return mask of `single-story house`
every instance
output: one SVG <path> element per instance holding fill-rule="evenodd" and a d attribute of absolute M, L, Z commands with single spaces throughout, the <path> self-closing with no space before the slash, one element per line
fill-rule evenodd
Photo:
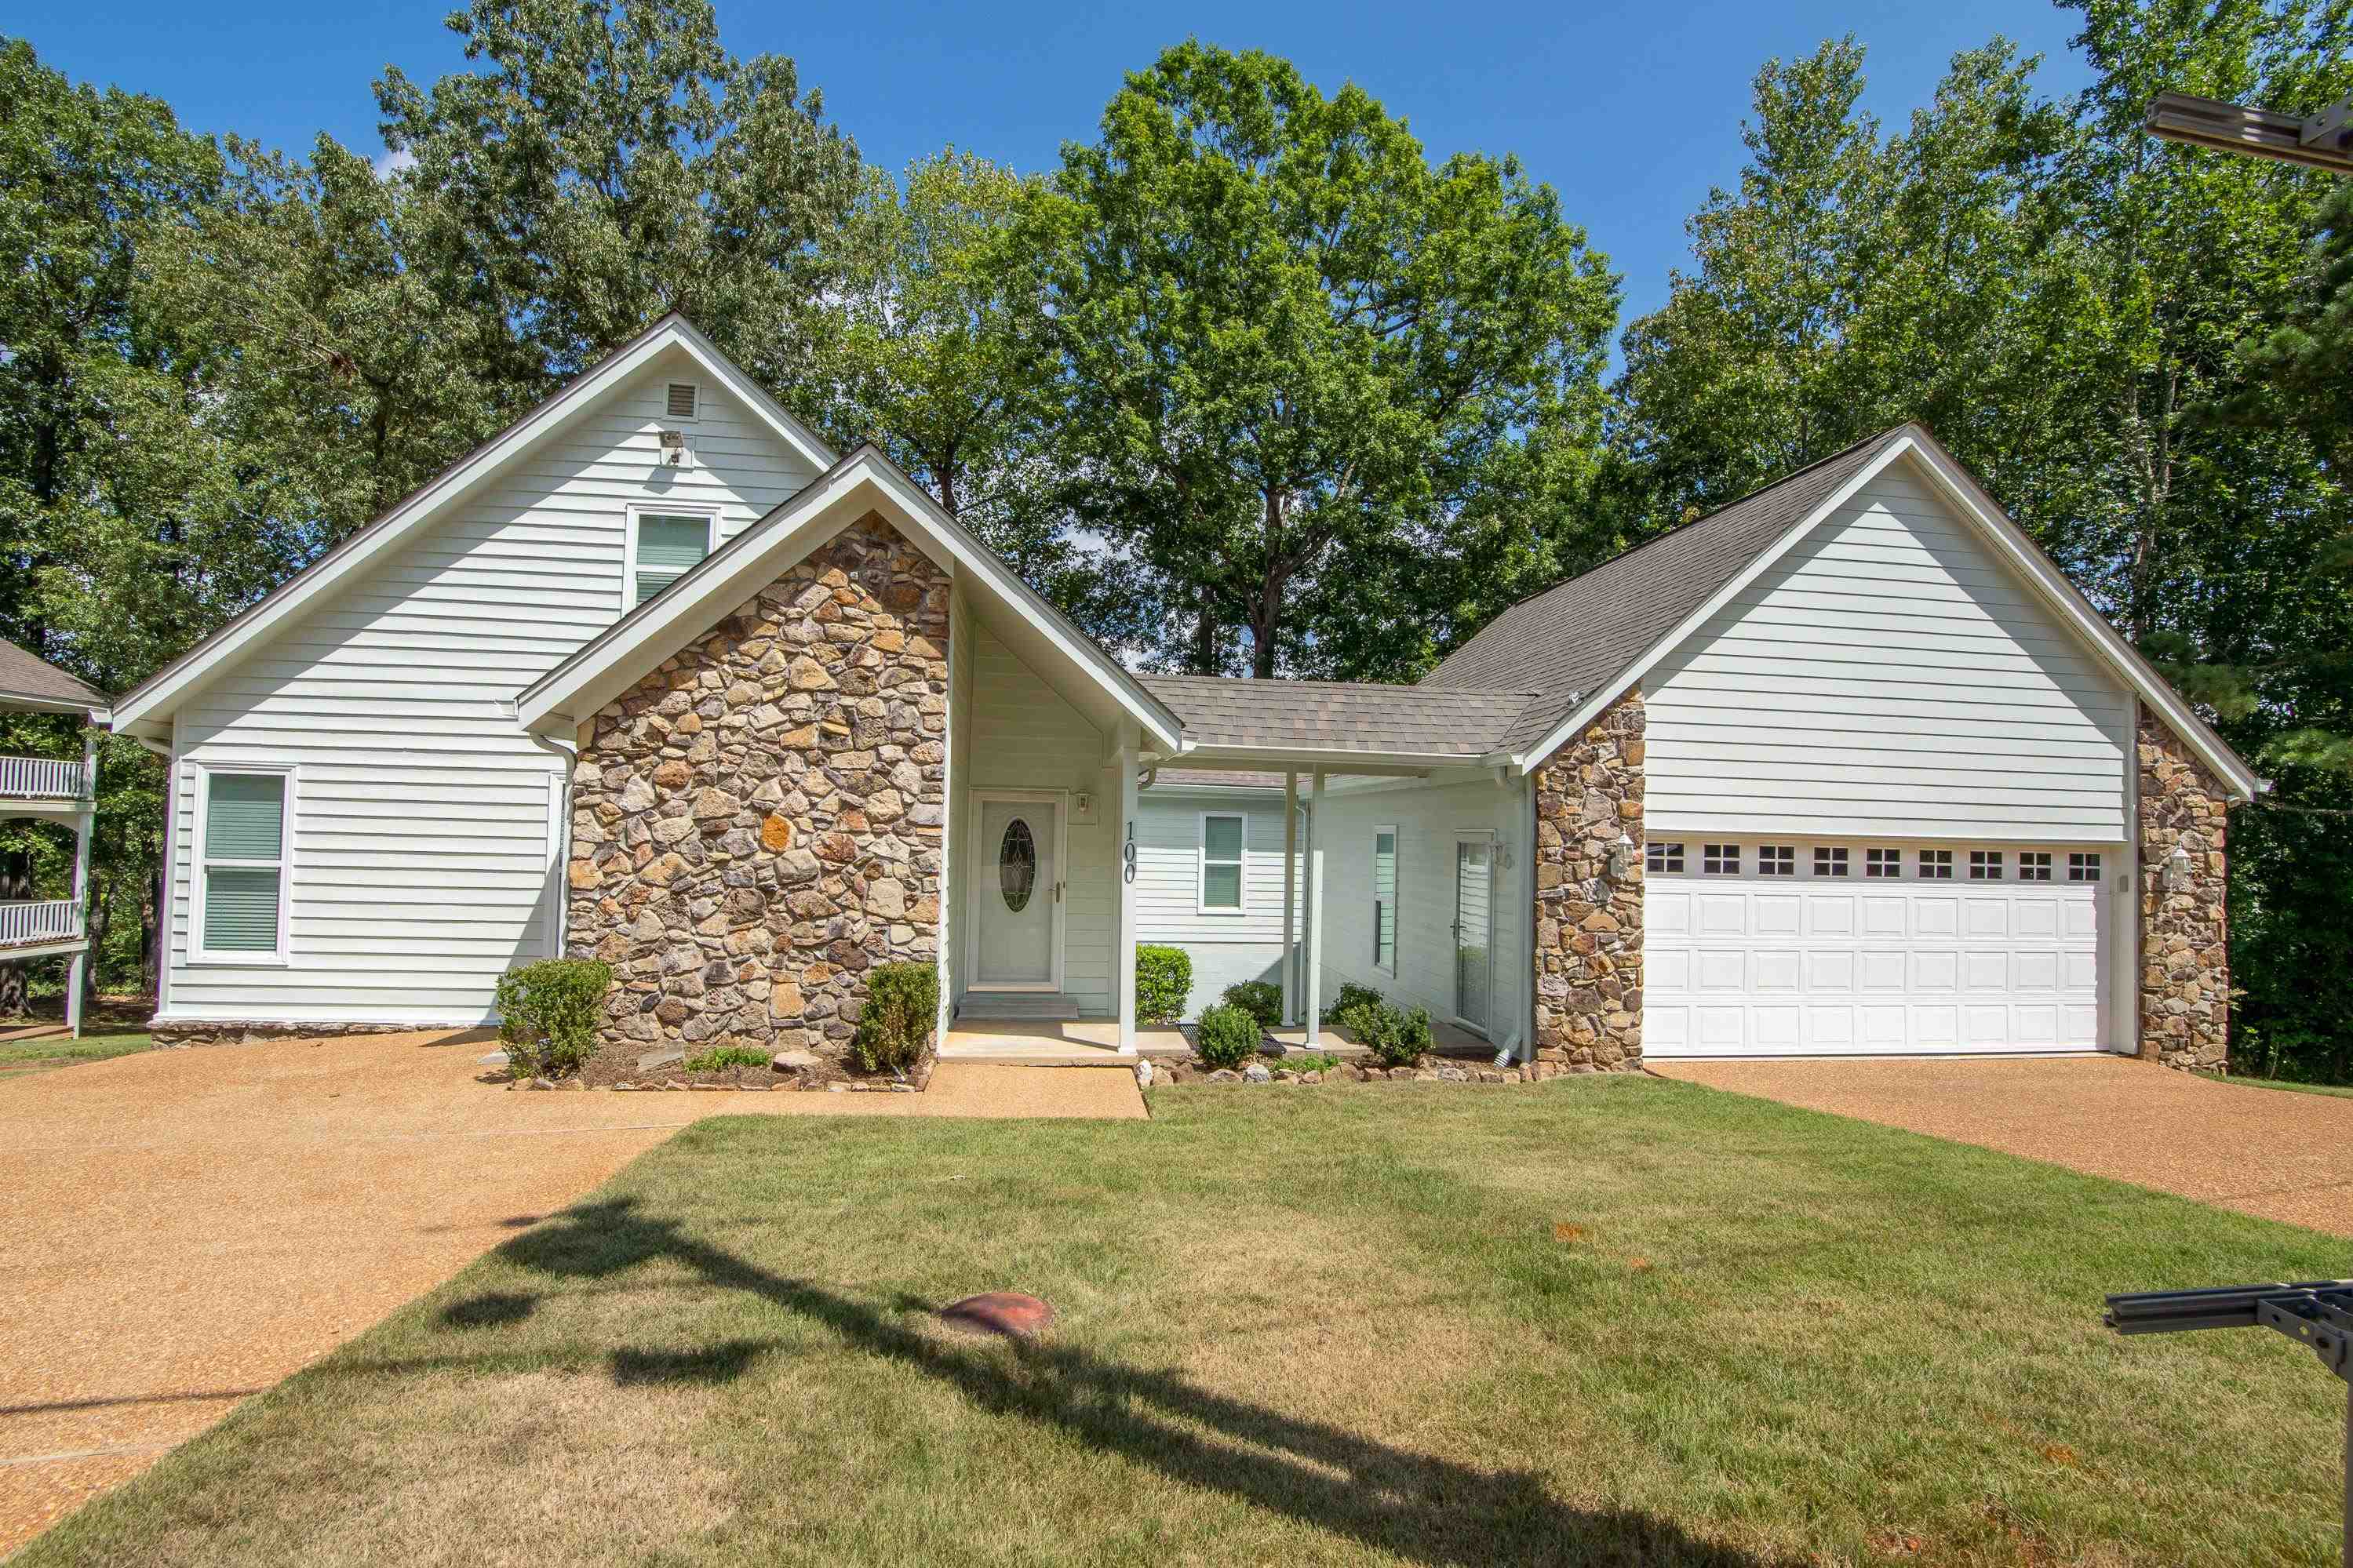
<path fill-rule="evenodd" d="M 659 321 L 114 705 L 112 722 L 169 762 L 170 938 L 156 1026 L 161 1037 L 485 1022 L 503 970 L 565 952 L 616 964 L 605 1030 L 617 1044 L 843 1047 L 875 962 L 935 959 L 943 973 L 942 1027 L 993 1014 L 1101 1020 L 1105 1050 L 1134 1048 L 1134 947 L 1147 933 L 1195 949 L 1198 992 L 1292 967 L 1294 1016 L 1353 981 L 1415 1003 L 1540 1068 L 1621 1068 L 1672 1055 L 2124 1051 L 2189 1065 L 2219 1061 L 2226 1032 L 2225 812 L 2260 782 L 1921 427 L 1891 429 L 1513 607 L 1414 687 L 1137 675 L 1088 639 L 873 447 L 834 454 L 680 318 Z"/>

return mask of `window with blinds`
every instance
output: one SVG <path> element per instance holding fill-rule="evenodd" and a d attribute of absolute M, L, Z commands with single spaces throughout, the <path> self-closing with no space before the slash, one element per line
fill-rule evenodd
<path fill-rule="evenodd" d="M 1202 818 L 1201 878 L 1201 911 L 1240 911 L 1243 908 L 1243 872 L 1245 817 L 1238 815 L 1205 814 Z"/>
<path fill-rule="evenodd" d="M 701 562 L 709 552 L 710 517 L 643 513 L 637 515 L 632 606 L 645 603 Z"/>
<path fill-rule="evenodd" d="M 200 931 L 202 952 L 223 954 L 279 954 L 283 952 L 286 774 L 281 772 L 243 773 L 213 771 L 206 774 L 203 859 L 204 907 Z"/>
<path fill-rule="evenodd" d="M 1373 858 L 1373 964 L 1391 975 L 1396 973 L 1397 910 L 1397 828 L 1383 826 L 1375 829 Z"/>

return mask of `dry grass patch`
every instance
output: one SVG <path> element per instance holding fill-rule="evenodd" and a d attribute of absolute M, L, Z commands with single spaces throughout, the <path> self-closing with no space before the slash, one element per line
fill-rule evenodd
<path fill-rule="evenodd" d="M 2154 1564 L 2331 1562 L 2334 1534 L 2338 1388 L 2291 1346 L 2251 1335 L 2120 1342 L 2096 1325 L 2106 1289 L 2334 1272 L 2339 1247 L 2325 1237 L 1974 1149 L 1674 1083 L 1571 1081 L 1493 1094 L 1157 1091 L 1151 1123 L 706 1121 L 35 1544 L 24 1563 L 457 1562 L 734 1563 L 1669 1563 L 1725 1568 L 1804 1563 Z M 949 1332 L 931 1309 L 990 1288 L 1035 1291 L 1060 1312 L 1046 1339 L 1022 1346 Z"/>

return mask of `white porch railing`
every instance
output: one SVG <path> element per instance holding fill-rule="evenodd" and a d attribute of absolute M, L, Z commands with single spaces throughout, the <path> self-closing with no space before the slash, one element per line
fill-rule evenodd
<path fill-rule="evenodd" d="M 82 935 L 83 911 L 80 899 L 0 902 L 0 948 L 76 939 Z"/>
<path fill-rule="evenodd" d="M 90 776 L 82 759 L 63 760 L 0 755 L 0 798 L 79 801 L 90 794 Z"/>

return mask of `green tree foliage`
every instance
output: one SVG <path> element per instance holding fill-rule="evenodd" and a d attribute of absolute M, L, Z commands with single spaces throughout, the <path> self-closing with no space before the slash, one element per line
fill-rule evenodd
<path fill-rule="evenodd" d="M 830 247 L 837 305 L 825 323 L 827 380 L 835 399 L 824 419 L 843 449 L 871 439 L 928 489 L 944 510 L 1005 556 L 1033 583 L 1050 583 L 1071 561 L 1045 437 L 1054 408 L 1052 353 L 1019 257 L 1016 230 L 1036 193 L 1036 184 L 988 161 L 950 150 L 911 164 L 902 185 L 878 174 Z"/>
<path fill-rule="evenodd" d="M 537 374 L 566 379 L 670 310 L 681 310 L 768 387 L 791 387 L 807 371 L 814 310 L 828 290 L 822 245 L 846 219 L 865 182 L 856 146 L 823 120 L 820 95 L 801 92 L 794 61 L 773 54 L 739 60 L 723 48 L 707 0 L 477 0 L 448 19 L 474 68 L 446 75 L 427 89 L 391 68 L 375 88 L 387 145 L 415 162 L 407 177 L 438 193 L 431 239 L 418 258 L 435 277 L 472 279 L 492 318 L 512 324 Z"/>
<path fill-rule="evenodd" d="M 1479 574 L 1504 530 L 1469 503 L 1527 433 L 1593 410 L 1617 285 L 1547 187 L 1530 183 L 1516 162 L 1461 153 L 1434 169 L 1406 126 L 1353 84 L 1328 98 L 1277 58 L 1185 43 L 1131 78 L 1105 111 L 1098 142 L 1065 147 L 1062 169 L 1029 231 L 1065 372 L 1060 459 L 1086 477 L 1080 515 L 1137 560 L 1162 602 L 1158 655 L 1185 668 L 1214 672 L 1236 661 L 1243 634 L 1250 672 L 1369 673 L 1425 664 L 1465 574 Z"/>

